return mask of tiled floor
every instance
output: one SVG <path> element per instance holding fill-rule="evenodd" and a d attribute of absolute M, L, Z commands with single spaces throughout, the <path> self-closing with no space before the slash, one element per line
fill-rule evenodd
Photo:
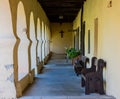
<path fill-rule="evenodd" d="M 95 94 L 85 95 L 84 92 L 84 88 L 82 88 L 80 84 L 81 78 L 76 76 L 75 72 L 74 74 L 73 66 L 69 63 L 71 62 L 67 63 L 66 64 L 65 55 L 54 55 L 49 62 L 45 67 L 43 73 L 38 75 L 35 80 L 34 84 L 33 84 L 24 92 L 23 97 L 19 98 L 22 99 L 113 99 L 115 98 L 103 95 Z"/>
<path fill-rule="evenodd" d="M 25 96 L 19 99 L 115 99 L 115 98 L 108 96 L 99 96 L 101 97 L 97 96 Z"/>

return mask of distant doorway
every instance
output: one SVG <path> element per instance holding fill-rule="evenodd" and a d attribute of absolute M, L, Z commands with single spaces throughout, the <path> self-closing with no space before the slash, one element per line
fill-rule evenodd
<path fill-rule="evenodd" d="M 98 54 L 98 19 L 97 17 L 94 21 L 94 56 L 97 56 Z"/>
<path fill-rule="evenodd" d="M 79 27 L 78 27 L 75 32 L 76 32 L 75 35 L 74 40 L 75 38 L 74 42 L 74 45 L 75 49 L 79 50 Z"/>
<path fill-rule="evenodd" d="M 81 36 L 81 47 L 82 55 L 85 55 L 85 23 L 84 21 L 82 25 Z"/>

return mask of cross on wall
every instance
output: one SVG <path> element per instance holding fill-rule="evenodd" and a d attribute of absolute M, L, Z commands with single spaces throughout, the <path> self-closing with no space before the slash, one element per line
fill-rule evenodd
<path fill-rule="evenodd" d="M 61 38 L 63 38 L 64 31 L 62 29 L 59 33 L 61 34 Z"/>

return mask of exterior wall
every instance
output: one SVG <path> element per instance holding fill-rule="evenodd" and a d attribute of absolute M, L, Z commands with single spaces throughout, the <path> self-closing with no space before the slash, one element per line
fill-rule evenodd
<path fill-rule="evenodd" d="M 51 39 L 52 37 L 51 48 L 52 52 L 57 53 L 65 53 L 65 47 L 68 47 L 72 46 L 72 34 L 73 36 L 72 32 L 68 32 L 68 30 L 72 30 L 72 23 L 62 23 L 60 26 L 60 23 L 51 23 L 51 29 L 52 35 Z M 61 34 L 59 33 L 62 29 L 64 31 L 63 36 L 63 38 L 61 38 Z"/>
<path fill-rule="evenodd" d="M 119 44 L 120 40 L 120 27 L 119 29 L 120 23 L 120 19 L 119 21 L 120 15 L 120 10 L 119 12 L 120 6 L 119 8 L 120 1 L 118 0 L 87 0 L 84 5 L 84 18 L 83 16 L 85 23 L 86 21 L 86 26 L 85 43 L 85 55 L 91 58 L 94 54 L 94 22 L 95 18 L 98 18 L 98 51 L 97 56 L 98 58 L 102 58 L 106 60 L 107 64 L 106 70 L 104 70 L 104 78 L 106 81 L 106 94 L 111 95 L 112 95 L 117 98 L 115 99 L 120 99 L 120 93 L 119 95 L 120 89 L 119 85 L 120 81 L 119 77 L 118 75 L 120 74 L 119 69 L 119 61 L 120 54 L 119 52 L 120 48 Z M 87 53 L 88 45 L 88 30 L 90 30 L 90 46 L 91 44 L 90 50 L 91 50 L 90 54 Z M 109 1 L 112 1 L 112 5 L 110 8 Z"/>

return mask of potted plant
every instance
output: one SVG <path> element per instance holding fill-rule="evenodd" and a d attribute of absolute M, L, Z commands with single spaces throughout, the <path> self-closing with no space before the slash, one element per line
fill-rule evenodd
<path fill-rule="evenodd" d="M 68 59 L 72 59 L 72 64 L 73 62 L 76 58 L 79 58 L 77 57 L 81 55 L 81 51 L 79 50 L 74 49 L 76 48 L 66 48 L 66 52 L 67 56 Z"/>

